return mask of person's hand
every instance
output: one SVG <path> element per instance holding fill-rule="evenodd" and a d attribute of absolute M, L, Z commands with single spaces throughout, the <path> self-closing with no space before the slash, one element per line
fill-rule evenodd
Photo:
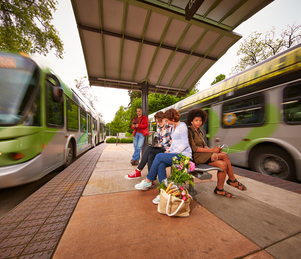
<path fill-rule="evenodd" d="M 169 152 L 171 151 L 167 150 L 163 153 L 171 153 Z"/>
<path fill-rule="evenodd" d="M 218 147 L 220 146 L 215 146 L 213 149 L 213 153 L 220 153 L 222 149 L 223 148 Z"/>

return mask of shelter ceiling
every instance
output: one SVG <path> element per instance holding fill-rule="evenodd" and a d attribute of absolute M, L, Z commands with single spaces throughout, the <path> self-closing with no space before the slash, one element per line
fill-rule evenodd
<path fill-rule="evenodd" d="M 96 86 L 112 87 L 131 90 L 141 90 L 144 85 L 148 85 L 151 92 L 186 96 L 202 76 L 223 54 L 242 37 L 231 30 L 274 0 L 205 0 L 194 16 L 190 21 L 185 20 L 185 10 L 188 0 L 92 0 L 71 0 L 82 44 L 90 84 Z"/>

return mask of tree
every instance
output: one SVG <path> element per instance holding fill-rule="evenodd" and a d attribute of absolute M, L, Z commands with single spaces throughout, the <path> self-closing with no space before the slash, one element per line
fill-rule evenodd
<path fill-rule="evenodd" d="M 79 80 L 75 79 L 76 86 L 75 84 L 75 86 L 86 99 L 92 108 L 97 111 L 98 115 L 101 117 L 102 117 L 102 113 L 95 108 L 95 103 L 99 102 L 98 98 L 94 93 L 92 88 L 87 84 L 86 80 L 86 76 L 82 77 Z"/>
<path fill-rule="evenodd" d="M 0 49 L 14 52 L 37 53 L 46 55 L 51 50 L 55 50 L 55 56 L 62 58 L 63 54 L 63 44 L 58 35 L 58 32 L 50 22 L 53 18 L 51 13 L 56 11 L 56 4 L 59 3 L 55 0 L 13 0 L 9 1 L 5 0 L 0 0 Z"/>
<path fill-rule="evenodd" d="M 129 116 L 130 118 L 128 111 L 127 113 L 123 106 L 120 106 L 119 110 L 117 111 L 113 120 L 110 124 L 110 127 L 112 131 L 118 133 L 127 131 L 130 123 L 131 122 Z M 118 134 L 116 140 L 117 142 L 118 136 Z"/>
<path fill-rule="evenodd" d="M 166 94 L 161 94 L 149 93 L 148 98 L 148 113 L 151 114 L 174 104 L 184 99 L 184 97 L 178 97 L 171 95 Z M 131 122 L 133 119 L 136 115 L 136 110 L 138 107 L 142 107 L 142 105 L 141 92 L 137 91 L 128 91 L 128 93 L 130 97 L 130 102 L 127 108 L 128 108 L 127 113 L 129 114 L 130 120 Z M 199 91 L 197 88 L 197 84 L 196 84 L 187 96 L 187 97 L 192 95 Z M 129 124 L 128 132 L 132 133 L 133 131 L 131 127 L 131 124 Z"/>
<path fill-rule="evenodd" d="M 240 56 L 239 60 L 236 66 L 231 70 L 231 75 L 244 70 L 272 56 L 301 42 L 301 25 L 294 25 L 287 25 L 287 28 L 281 32 L 279 37 L 276 39 L 276 31 L 275 27 L 274 27 L 264 34 L 257 32 L 253 32 L 241 43 L 237 52 L 237 56 Z"/>
<path fill-rule="evenodd" d="M 225 79 L 227 77 L 223 74 L 220 74 L 220 76 L 219 74 L 211 84 L 211 86 Z"/>

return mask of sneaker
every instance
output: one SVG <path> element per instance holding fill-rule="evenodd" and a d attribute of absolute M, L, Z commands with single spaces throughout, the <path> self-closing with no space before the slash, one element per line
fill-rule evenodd
<path fill-rule="evenodd" d="M 133 166 L 138 165 L 139 165 L 139 161 L 133 161 L 135 160 L 131 161 L 131 163 Z"/>
<path fill-rule="evenodd" d="M 152 184 L 150 188 L 154 188 L 155 186 L 155 181 L 152 181 Z"/>
<path fill-rule="evenodd" d="M 160 199 L 160 195 L 157 195 L 155 199 L 154 198 L 152 202 L 157 205 L 158 203 L 159 205 Z"/>
<path fill-rule="evenodd" d="M 132 173 L 125 176 L 126 179 L 137 179 L 141 177 L 141 171 L 138 169 L 134 169 L 136 170 Z"/>
<path fill-rule="evenodd" d="M 149 190 L 147 189 L 151 188 L 152 184 L 152 182 L 149 182 L 149 184 L 145 179 L 143 180 L 138 184 L 135 185 L 135 189 L 140 190 Z"/>

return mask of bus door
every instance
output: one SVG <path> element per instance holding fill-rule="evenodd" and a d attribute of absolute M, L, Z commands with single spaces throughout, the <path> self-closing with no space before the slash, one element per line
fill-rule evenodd
<path fill-rule="evenodd" d="M 53 85 L 51 81 L 47 81 L 45 85 L 46 85 L 46 124 L 47 126 L 45 130 L 45 149 L 43 152 L 44 171 L 49 171 L 56 168 L 64 162 L 64 152 L 66 141 L 66 137 L 65 139 L 66 132 L 64 128 L 64 105 L 63 94 L 62 90 L 59 86 Z M 54 96 L 57 94 L 62 96 Z M 59 87 L 61 89 L 55 89 Z"/>
<path fill-rule="evenodd" d="M 91 116 L 92 115 L 88 114 L 88 145 L 91 146 L 92 144 L 92 133 L 91 120 Z"/>

